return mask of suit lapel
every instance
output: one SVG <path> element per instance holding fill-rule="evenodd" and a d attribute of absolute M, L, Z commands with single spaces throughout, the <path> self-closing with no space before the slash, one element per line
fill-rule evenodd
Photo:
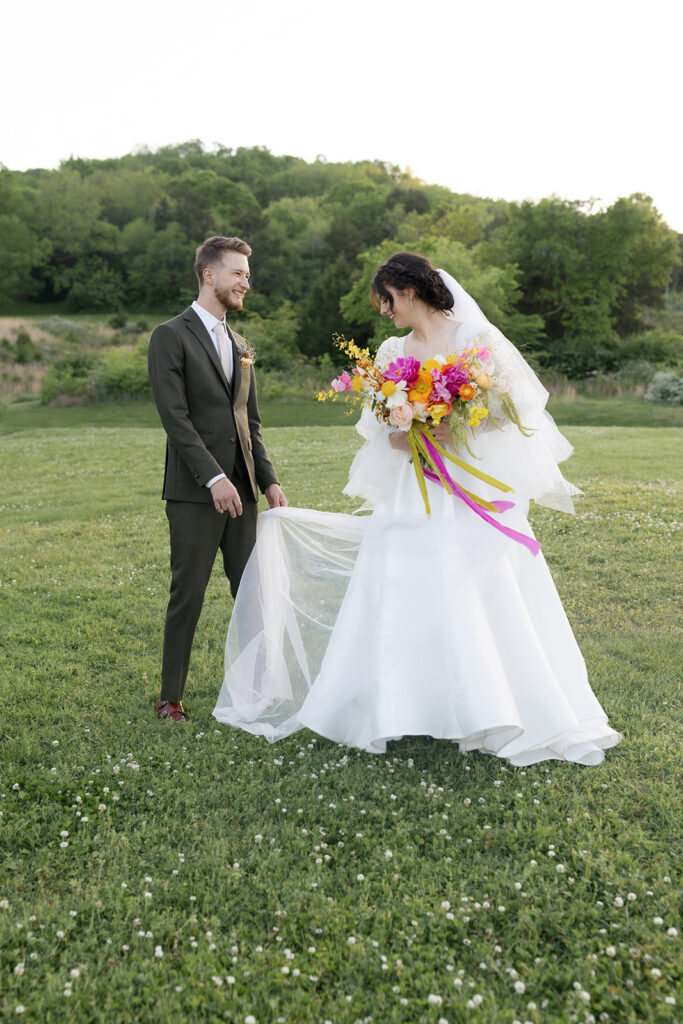
<path fill-rule="evenodd" d="M 218 354 L 212 341 L 203 323 L 190 306 L 183 315 L 189 329 L 195 338 L 202 346 L 220 377 L 231 400 L 232 400 L 232 394 L 231 389 L 224 372 Z M 234 368 L 239 362 L 239 355 L 237 355 L 236 360 L 233 364 Z M 235 346 L 233 340 L 233 357 L 235 360 Z"/>
<path fill-rule="evenodd" d="M 241 383 L 242 372 L 241 363 L 241 356 L 236 341 L 235 335 L 229 326 L 228 333 L 232 343 L 233 366 L 232 395 L 235 399 L 239 394 Z"/>

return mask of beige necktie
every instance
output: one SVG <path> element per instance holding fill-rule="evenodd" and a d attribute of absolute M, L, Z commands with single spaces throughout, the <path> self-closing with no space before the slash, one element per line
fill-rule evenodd
<path fill-rule="evenodd" d="M 232 353 L 225 325 L 221 320 L 212 329 L 218 338 L 220 361 L 226 377 L 230 384 L 232 377 Z"/>

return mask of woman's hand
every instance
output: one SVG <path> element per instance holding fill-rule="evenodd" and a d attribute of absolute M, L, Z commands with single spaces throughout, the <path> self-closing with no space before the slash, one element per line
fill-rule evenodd
<path fill-rule="evenodd" d="M 450 443 L 451 437 L 450 428 L 448 422 L 442 421 L 437 425 L 432 427 L 431 432 L 439 444 L 443 447 Z"/>
<path fill-rule="evenodd" d="M 410 451 L 410 447 L 406 433 L 402 432 L 390 433 L 390 443 L 393 449 L 403 451 Z"/>

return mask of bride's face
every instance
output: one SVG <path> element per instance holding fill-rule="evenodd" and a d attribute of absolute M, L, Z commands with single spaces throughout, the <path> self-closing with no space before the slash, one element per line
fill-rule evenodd
<path fill-rule="evenodd" d="M 398 328 L 412 326 L 412 315 L 413 311 L 412 300 L 412 291 L 408 289 L 402 291 L 387 285 L 386 290 L 391 296 L 391 300 L 381 297 L 380 302 L 380 315 L 387 316 L 394 321 L 394 325 Z"/>

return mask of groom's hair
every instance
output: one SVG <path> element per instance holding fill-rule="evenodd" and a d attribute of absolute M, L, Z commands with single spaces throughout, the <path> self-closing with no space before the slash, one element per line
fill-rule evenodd
<path fill-rule="evenodd" d="M 228 251 L 238 252 L 248 257 L 252 251 L 248 243 L 236 237 L 212 236 L 203 242 L 196 250 L 194 269 L 200 288 L 203 284 L 203 273 L 205 269 L 220 262 L 224 253 Z"/>

